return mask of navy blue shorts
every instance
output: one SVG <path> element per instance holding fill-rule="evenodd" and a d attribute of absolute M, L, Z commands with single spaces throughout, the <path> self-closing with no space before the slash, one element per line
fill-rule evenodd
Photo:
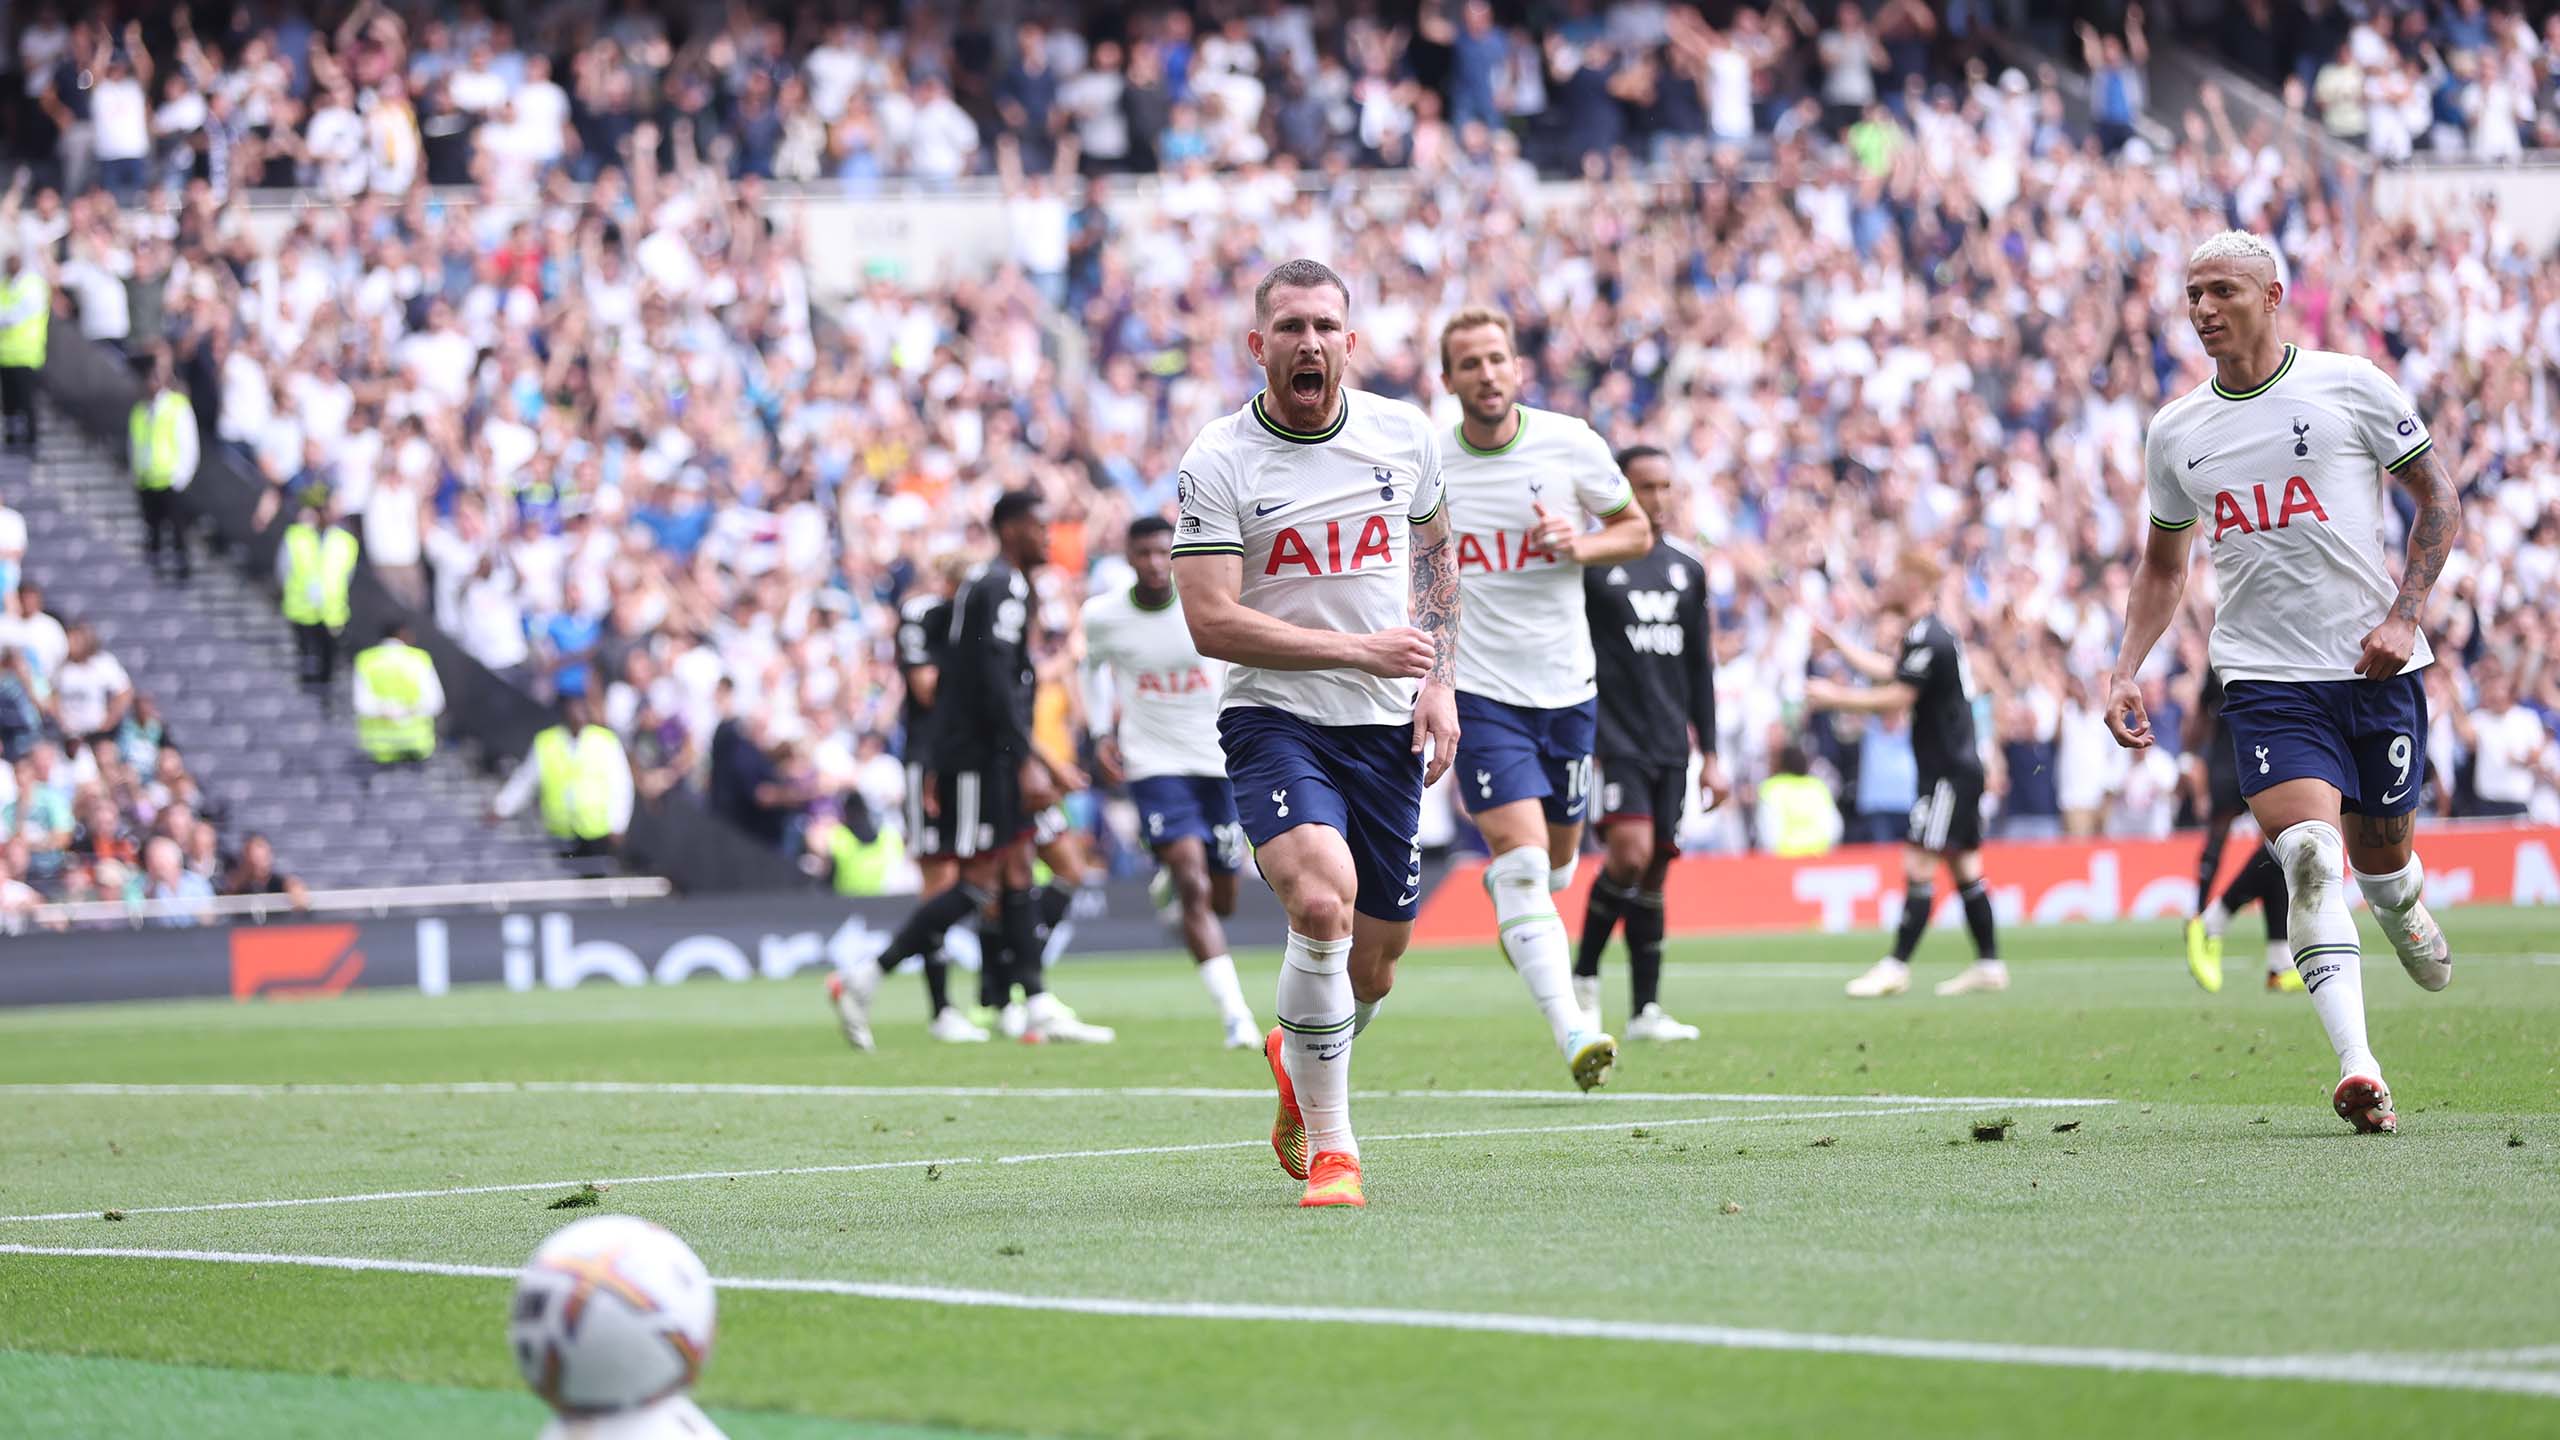
<path fill-rule="evenodd" d="M 1299 826 L 1316 823 L 1336 830 L 1349 846 L 1357 877 L 1356 911 L 1380 920 L 1410 921 L 1418 909 L 1421 892 L 1419 817 L 1422 788 L 1422 760 L 1411 752 L 1412 730 L 1404 725 L 1320 726 L 1264 706 L 1225 709 L 1218 724 L 1237 811 L 1248 838 L 1258 847 Z"/>
<path fill-rule="evenodd" d="M 1155 852 L 1187 838 L 1202 841 L 1213 873 L 1233 874 L 1243 866 L 1247 846 L 1228 781 L 1220 776 L 1159 776 L 1131 780 L 1128 784 L 1129 796 L 1139 812 L 1144 843 Z"/>
<path fill-rule="evenodd" d="M 2428 716 L 2423 687 L 2417 672 L 2404 672 L 2387 681 L 2351 680 L 2303 682 L 2226 681 L 2222 718 L 2230 736 L 2244 797 L 2289 780 L 2311 778 L 2327 781 L 2340 791 L 2344 811 L 2377 817 L 2396 817 L 2416 810 L 2427 764 Z"/>
<path fill-rule="evenodd" d="M 1540 798 L 1549 824 L 1580 824 L 1587 816 L 1594 772 L 1592 754 L 1596 724 L 1596 699 L 1576 706 L 1545 710 L 1521 707 L 1461 692 L 1455 697 L 1461 736 L 1454 767 L 1462 800 L 1469 815 L 1523 799 Z"/>

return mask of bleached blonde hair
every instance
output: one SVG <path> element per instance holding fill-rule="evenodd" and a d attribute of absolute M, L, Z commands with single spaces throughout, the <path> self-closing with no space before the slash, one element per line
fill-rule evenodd
<path fill-rule="evenodd" d="M 2234 229 L 2215 234 L 2202 241 L 2190 255 L 2190 266 L 2210 260 L 2264 260 L 2281 276 L 2284 268 L 2281 256 L 2268 240 L 2252 232 Z"/>

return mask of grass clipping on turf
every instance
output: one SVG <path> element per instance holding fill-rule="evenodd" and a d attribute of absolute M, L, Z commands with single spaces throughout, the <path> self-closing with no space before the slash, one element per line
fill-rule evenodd
<path fill-rule="evenodd" d="M 599 1205 L 607 1188 L 588 1181 L 576 1190 L 549 1203 L 545 1208 L 549 1210 L 565 1210 L 595 1207 Z"/>
<path fill-rule="evenodd" d="M 1996 1120 L 1974 1124 L 1971 1128 L 1971 1138 L 1977 1142 L 2005 1142 L 2016 1123 L 2012 1118 L 2004 1116 Z"/>

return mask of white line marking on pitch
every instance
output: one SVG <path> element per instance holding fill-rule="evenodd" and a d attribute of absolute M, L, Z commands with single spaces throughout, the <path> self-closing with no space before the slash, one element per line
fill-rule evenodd
<path fill-rule="evenodd" d="M 0 1084 L 0 1095 L 80 1097 L 186 1097 L 403 1096 L 610 1095 L 864 1098 L 1109 1099 L 1127 1098 L 1272 1100 L 1270 1088 L 921 1086 L 703 1082 L 527 1081 L 511 1082 L 129 1084 L 97 1082 Z M 1722 1092 L 1600 1091 L 1581 1096 L 1554 1089 L 1432 1089 L 1354 1091 L 1353 1098 L 1373 1101 L 1434 1099 L 1541 1100 L 1577 1104 L 1596 1102 L 1800 1104 L 1817 1103 L 2065 1108 L 2113 1105 L 2112 1099 L 1882 1094 L 1855 1095 Z"/>
<path fill-rule="evenodd" d="M 734 1179 L 756 1179 L 860 1173 L 927 1166 L 1010 1165 L 1065 1160 L 1175 1154 L 1265 1147 L 1267 1138 L 1202 1143 L 1030 1153 L 1004 1156 L 930 1157 L 905 1160 L 631 1176 L 590 1180 L 574 1179 L 337 1195 L 119 1208 L 124 1215 L 205 1213 L 428 1199 L 564 1189 L 590 1183 L 605 1187 Z M 1364 1143 L 1482 1138 L 1769 1121 L 1828 1119 L 1946 1112 L 1993 1107 L 1926 1105 L 1614 1121 L 1568 1125 L 1488 1128 L 1363 1136 Z M 76 1211 L 0 1216 L 0 1225 L 94 1219 L 105 1206 Z"/>
<path fill-rule="evenodd" d="M 2218 1356 L 2100 1347 L 2018 1344 L 1507 1313 L 1035 1295 L 938 1286 L 818 1279 L 718 1277 L 713 1284 L 724 1290 L 814 1294 L 909 1303 L 1151 1319 L 1338 1324 L 1683 1345 L 1701 1348 L 1809 1353 L 2137 1373 L 2180 1374 L 2236 1380 L 2287 1380 L 2491 1392 L 2560 1399 L 2560 1375 L 2510 1372 L 2359 1355 Z M 519 1272 L 510 1267 L 371 1258 L 216 1251 L 0 1244 L 0 1254 L 62 1258 L 117 1258 L 510 1280 Z"/>

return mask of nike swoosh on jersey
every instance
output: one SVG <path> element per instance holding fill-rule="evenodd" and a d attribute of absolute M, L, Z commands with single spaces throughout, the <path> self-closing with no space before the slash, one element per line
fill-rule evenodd
<path fill-rule="evenodd" d="M 2209 454 L 2207 456 L 2191 458 L 2187 463 L 2187 468 L 2191 470 L 2195 468 L 2206 460 L 2213 457 Z"/>
<path fill-rule="evenodd" d="M 2379 802 L 2386 805 L 2395 804 L 2409 793 L 2409 787 L 2404 786 L 2400 791 L 2384 795 Z"/>
<path fill-rule="evenodd" d="M 1295 501 L 1284 501 L 1277 504 L 1267 505 L 1257 503 L 1254 514 L 1259 518 L 1286 508 Z"/>

